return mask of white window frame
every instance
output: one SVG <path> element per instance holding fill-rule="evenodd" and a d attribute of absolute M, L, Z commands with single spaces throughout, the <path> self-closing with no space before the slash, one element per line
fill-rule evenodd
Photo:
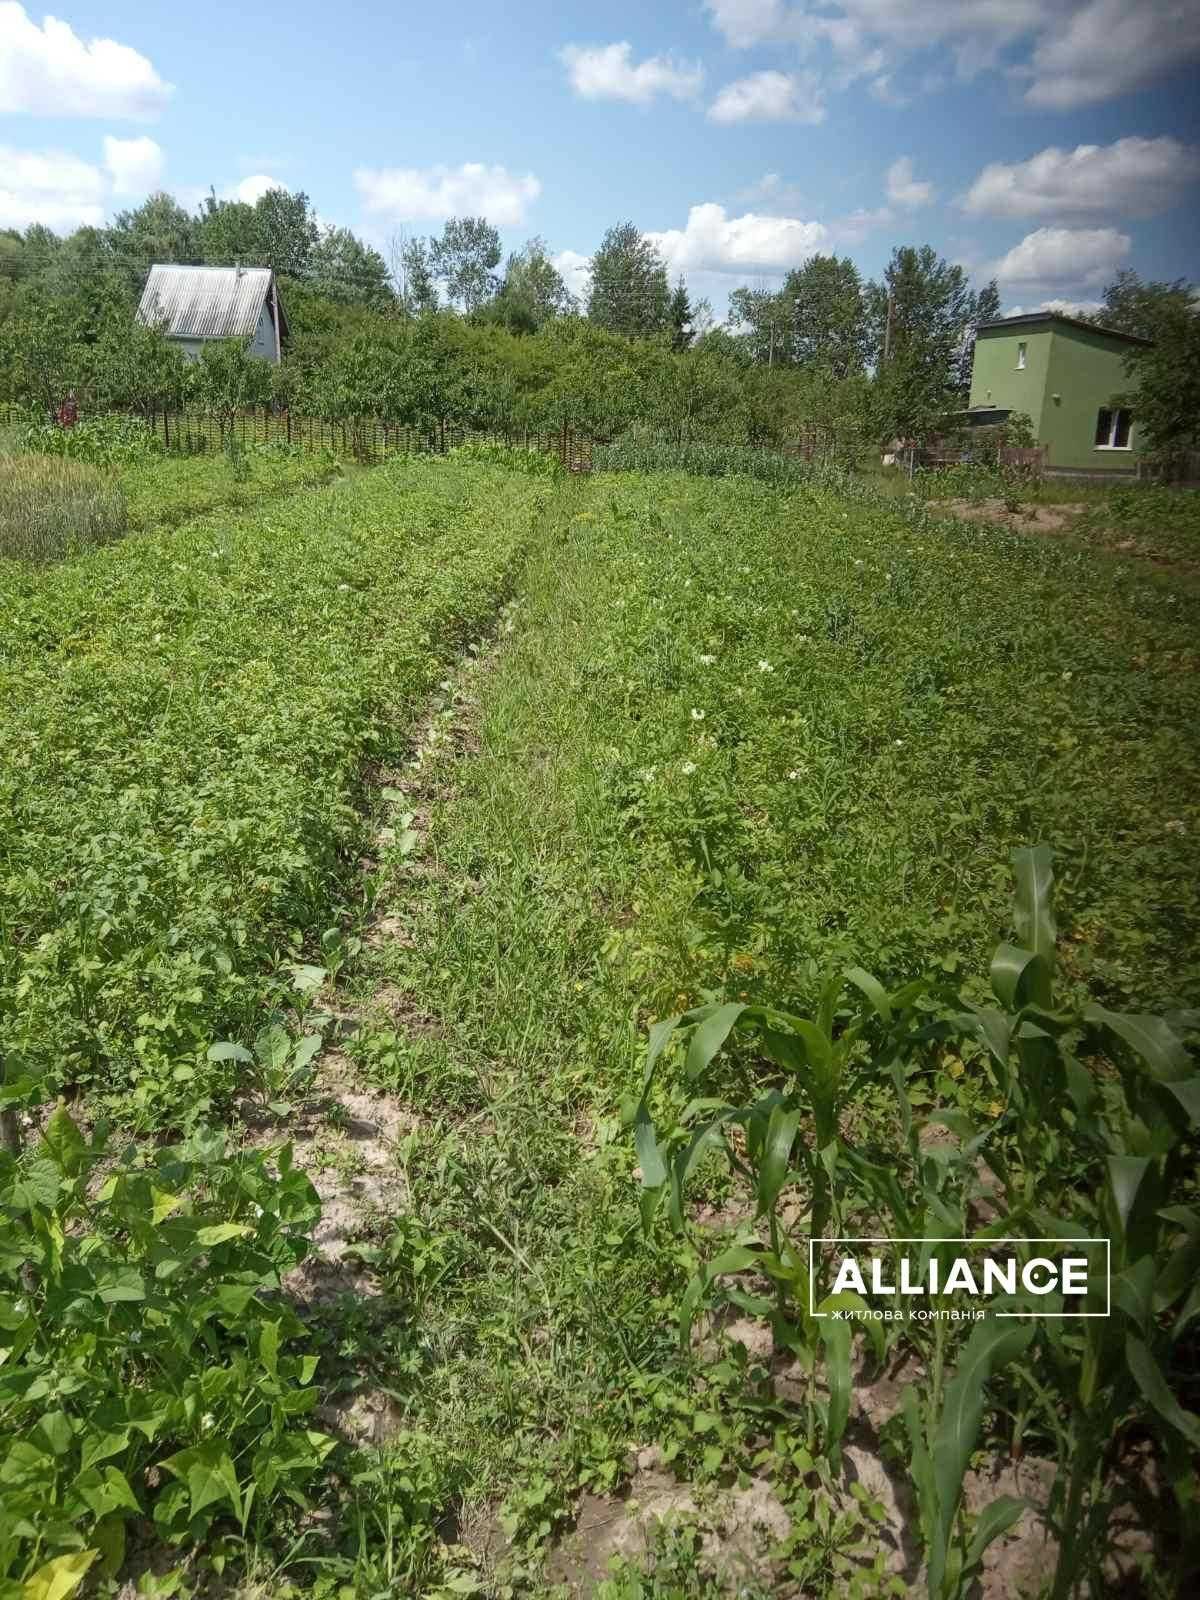
<path fill-rule="evenodd" d="M 1017 357 L 1016 366 L 1017 370 L 1025 370 L 1027 363 L 1027 343 L 1024 341 L 1019 341 L 1017 347 Z"/>
<path fill-rule="evenodd" d="M 1098 422 L 1100 411 L 1109 410 L 1110 420 L 1108 442 L 1103 444 L 1094 444 L 1093 448 L 1097 450 L 1127 452 L 1132 451 L 1133 411 L 1127 407 L 1107 407 L 1098 409 Z M 1118 434 L 1121 416 L 1127 416 L 1126 443 L 1122 445 L 1114 442 Z"/>

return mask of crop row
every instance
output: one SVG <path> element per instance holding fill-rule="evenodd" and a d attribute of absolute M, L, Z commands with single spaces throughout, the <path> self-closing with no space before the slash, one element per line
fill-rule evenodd
<path fill-rule="evenodd" d="M 196 1116 L 209 1102 L 192 1081 L 214 1035 L 256 1032 L 280 962 L 299 957 L 306 933 L 325 926 L 364 829 L 354 804 L 361 765 L 397 751 L 415 704 L 466 631 L 489 615 L 530 532 L 540 493 L 531 480 L 482 467 L 405 463 L 269 507 L 239 521 L 207 520 L 91 553 L 64 567 L 36 572 L 11 564 L 0 567 L 0 693 L 7 736 L 0 762 L 0 1013 L 7 1038 L 7 1080 L 72 1081 L 121 1098 L 126 1112 L 151 1118 L 186 1095 Z"/>

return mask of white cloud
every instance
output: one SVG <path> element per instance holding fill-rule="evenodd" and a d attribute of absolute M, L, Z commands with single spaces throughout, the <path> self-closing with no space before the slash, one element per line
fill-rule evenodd
<path fill-rule="evenodd" d="M 146 57 L 130 47 L 109 39 L 97 38 L 84 42 L 67 23 L 48 15 L 40 28 L 14 0 L 0 0 L 0 112 L 62 117 L 105 117 L 150 120 L 160 113 L 172 91 Z"/>
<path fill-rule="evenodd" d="M 368 210 L 388 214 L 396 220 L 444 219 L 457 215 L 485 215 L 494 225 L 505 226 L 522 224 L 528 207 L 541 195 L 541 182 L 532 174 L 518 176 L 501 165 L 488 166 L 481 163 L 465 163 L 458 167 L 356 169 L 353 180 Z"/>
<path fill-rule="evenodd" d="M 590 291 L 591 277 L 591 257 L 567 248 L 551 258 L 552 264 L 561 275 L 568 290 L 581 301 L 585 301 Z"/>
<path fill-rule="evenodd" d="M 983 169 L 963 198 L 962 205 L 968 213 L 1000 217 L 1145 216 L 1171 207 L 1189 184 L 1200 180 L 1200 151 L 1169 137 L 1154 138 L 1126 137 L 1109 146 L 1079 145 L 1072 152 L 1050 146 L 1022 163 L 991 163 Z"/>
<path fill-rule="evenodd" d="M 1127 259 L 1131 244 L 1130 237 L 1112 228 L 1080 229 L 1044 227 L 1028 234 L 991 267 L 990 274 L 1003 284 L 1026 284 L 1043 287 L 1103 284 Z"/>
<path fill-rule="evenodd" d="M 27 151 L 0 146 L 0 227 L 22 229 L 35 222 L 61 232 L 83 225 L 100 226 L 104 220 L 108 183 L 103 170 L 63 150 Z"/>
<path fill-rule="evenodd" d="M 655 56 L 634 64 L 631 44 L 625 41 L 602 46 L 567 45 L 560 53 L 560 58 L 567 68 L 569 81 L 575 93 L 586 100 L 613 99 L 646 106 L 661 94 L 682 100 L 693 98 L 702 88 L 704 73 L 700 64 L 677 61 L 671 56 Z"/>
<path fill-rule="evenodd" d="M 928 204 L 934 197 L 934 188 L 930 182 L 915 180 L 912 158 L 902 155 L 887 170 L 886 185 L 887 197 L 892 204 L 906 208 L 915 208 Z"/>
<path fill-rule="evenodd" d="M 797 74 L 765 70 L 730 83 L 719 92 L 708 111 L 709 118 L 718 123 L 729 124 L 747 121 L 788 121 L 817 124 L 823 121 L 826 113 L 821 88 L 812 73 Z"/>
<path fill-rule="evenodd" d="M 1105 100 L 1140 87 L 1200 56 L 1200 10 L 1192 0 L 1140 0 L 1134 5 L 1121 0 L 1092 0 L 1057 20 L 1032 53 L 1033 80 L 1024 95 L 1030 106 L 1063 111 Z"/>
<path fill-rule="evenodd" d="M 809 258 L 828 240 L 828 229 L 819 222 L 749 213 L 729 218 L 723 206 L 712 202 L 691 206 L 686 227 L 646 235 L 660 248 L 671 274 L 697 269 L 710 272 L 783 272 Z"/>
<path fill-rule="evenodd" d="M 1024 83 L 1027 103 L 1043 109 L 1063 110 L 1102 101 L 1141 87 L 1200 56 L 1200 10 L 1193 0 L 937 0 L 829 0 L 828 9 L 815 13 L 799 0 L 707 0 L 706 8 L 717 31 L 735 48 L 788 43 L 807 53 L 824 41 L 840 63 L 840 87 L 858 77 L 873 78 L 872 92 L 886 101 L 892 95 L 891 69 L 900 60 L 933 50 L 950 59 L 957 77 L 965 81 L 984 71 L 1007 71 Z"/>
<path fill-rule="evenodd" d="M 272 189 L 286 189 L 286 185 L 273 177 L 261 173 L 247 176 L 223 191 L 221 198 L 253 205 Z"/>
<path fill-rule="evenodd" d="M 113 194 L 122 197 L 131 196 L 142 197 L 159 188 L 165 169 L 165 155 L 162 149 L 153 139 L 142 137 L 125 140 L 107 136 L 103 140 L 104 162 L 111 179 Z"/>
<path fill-rule="evenodd" d="M 1040 312 L 1057 312 L 1070 316 L 1080 317 L 1093 315 L 1101 309 L 1102 302 L 1093 300 L 1085 301 L 1057 299 L 1047 299 L 1035 305 L 1026 306 L 1015 305 L 1006 309 L 1004 315 L 1015 316 Z"/>
<path fill-rule="evenodd" d="M 895 214 L 888 206 L 873 209 L 861 208 L 832 222 L 829 229 L 832 240 L 844 244 L 859 244 L 876 229 L 894 224 L 896 220 Z"/>

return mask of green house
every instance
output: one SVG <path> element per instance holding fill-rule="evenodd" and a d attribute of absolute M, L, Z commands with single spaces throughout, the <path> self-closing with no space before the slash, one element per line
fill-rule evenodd
<path fill-rule="evenodd" d="M 1090 324 L 1056 312 L 1042 312 L 980 323 L 974 349 L 968 420 L 977 424 L 1003 421 L 1013 411 L 1030 417 L 1038 444 L 1046 449 L 1045 465 L 1050 471 L 1101 473 L 1132 473 L 1136 470 L 1137 426 L 1132 411 L 1113 402 L 1131 386 L 1125 363 L 1130 352 L 1150 341 Z"/>

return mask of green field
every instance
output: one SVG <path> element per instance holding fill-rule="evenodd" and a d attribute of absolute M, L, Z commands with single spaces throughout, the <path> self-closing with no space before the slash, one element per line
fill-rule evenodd
<path fill-rule="evenodd" d="M 20 1156 L 0 1156 L 0 1600 L 84 1567 L 99 1593 L 152 1567 L 194 1593 L 217 1581 L 260 1595 L 601 1595 L 610 1600 L 740 1594 L 966 1596 L 990 1535 L 1018 1527 L 999 1476 L 1027 1456 L 1064 1549 L 1011 1592 L 1110 1583 L 1104 1531 L 1139 1459 L 1145 1555 L 1120 1570 L 1131 1594 L 1169 1595 L 1189 1560 L 1188 1452 L 1200 1442 L 1194 1360 L 1197 1082 L 1183 1045 L 1198 1021 L 1200 596 L 1188 579 L 1138 558 L 952 519 L 849 485 L 614 471 L 579 481 L 498 451 L 396 463 L 298 495 L 254 463 L 261 504 L 180 521 L 221 501 L 209 465 L 158 463 L 125 490 L 149 531 L 48 567 L 0 560 L 2 1077 Z M 967 1234 L 985 1200 L 1016 1234 L 1111 1236 L 1119 1286 L 1112 1320 L 837 1332 L 808 1313 L 807 1235 Z M 993 948 L 1014 937 L 1033 957 L 1002 962 L 988 987 Z M 1030 1517 L 986 1559 L 1033 1546 Z M 881 1481 L 912 1485 L 909 1511 L 894 1512 Z M 898 1394 L 876 1415 L 881 1355 Z M 671 1506 L 677 1518 L 656 1536 L 638 1518 Z"/>

